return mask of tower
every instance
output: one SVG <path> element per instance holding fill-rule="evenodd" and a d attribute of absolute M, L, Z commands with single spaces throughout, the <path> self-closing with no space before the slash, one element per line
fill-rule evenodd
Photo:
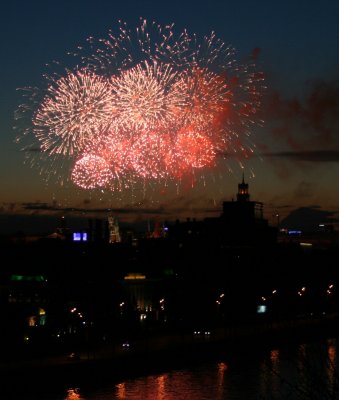
<path fill-rule="evenodd" d="M 243 172 L 242 183 L 239 183 L 238 186 L 237 201 L 240 202 L 249 201 L 250 197 L 248 190 L 248 185 L 244 180 L 244 174 Z"/>
<path fill-rule="evenodd" d="M 109 234 L 109 243 L 114 243 L 121 242 L 121 238 L 119 228 L 118 222 L 117 218 L 110 215 L 108 216 Z"/>
<path fill-rule="evenodd" d="M 225 220 L 234 224 L 251 224 L 256 223 L 260 220 L 263 221 L 263 203 L 255 201 L 250 201 L 249 186 L 244 179 L 244 174 L 243 172 L 242 181 L 238 186 L 237 201 L 233 201 L 231 202 L 227 201 L 223 202 L 223 213 L 222 215 Z"/>

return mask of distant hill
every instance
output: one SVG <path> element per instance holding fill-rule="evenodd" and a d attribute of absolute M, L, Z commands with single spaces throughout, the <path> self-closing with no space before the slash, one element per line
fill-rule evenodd
<path fill-rule="evenodd" d="M 305 232 L 311 232 L 319 229 L 319 224 L 326 224 L 324 225 L 332 224 L 339 221 L 333 217 L 334 212 L 327 211 L 321 210 L 315 207 L 301 207 L 291 212 L 287 217 L 282 220 L 280 224 L 280 228 L 293 229 L 301 230 Z"/>

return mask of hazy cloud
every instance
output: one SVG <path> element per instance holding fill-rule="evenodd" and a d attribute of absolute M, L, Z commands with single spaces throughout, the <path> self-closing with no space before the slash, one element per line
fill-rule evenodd
<path fill-rule="evenodd" d="M 22 207 L 27 210 L 43 210 L 56 209 L 57 207 L 53 205 L 48 205 L 48 203 L 36 202 L 30 202 L 28 203 L 22 203 Z"/>
<path fill-rule="evenodd" d="M 331 81 L 325 81 L 320 80 L 307 83 L 309 87 L 308 93 L 301 99 L 294 98 L 290 99 L 283 99 L 279 93 L 274 93 L 269 96 L 265 105 L 265 113 L 266 119 L 272 127 L 272 133 L 281 139 L 285 140 L 286 144 L 293 150 L 314 149 L 326 149 L 330 148 L 334 145 L 339 147 L 339 139 L 338 135 L 339 125 L 339 80 Z"/>
<path fill-rule="evenodd" d="M 269 157 L 284 158 L 290 159 L 298 161 L 315 162 L 339 162 L 339 150 L 316 150 L 312 151 L 294 151 L 270 152 L 260 154 L 265 157 Z"/>
<path fill-rule="evenodd" d="M 222 208 L 222 202 L 216 204 L 215 200 L 201 196 L 196 196 L 193 198 L 182 196 L 178 196 L 155 206 L 151 201 L 145 200 L 136 204 L 126 204 L 120 207 L 97 207 L 91 206 L 91 200 L 85 198 L 82 203 L 74 207 L 63 206 L 55 201 L 51 203 L 42 202 L 38 201 L 21 203 L 16 211 L 17 214 L 26 215 L 57 216 L 64 215 L 68 217 L 83 218 L 105 218 L 110 214 L 114 214 L 121 221 L 132 223 L 136 221 L 155 219 L 160 219 L 169 221 L 177 219 L 195 218 L 202 219 L 207 215 L 220 215 Z"/>

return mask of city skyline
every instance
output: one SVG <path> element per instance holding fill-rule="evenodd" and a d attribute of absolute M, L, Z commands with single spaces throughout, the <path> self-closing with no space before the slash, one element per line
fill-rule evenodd
<path fill-rule="evenodd" d="M 2 85 L 0 117 L 1 141 L 1 212 L 4 216 L 23 214 L 57 216 L 63 213 L 78 215 L 89 210 L 115 209 L 118 219 L 130 222 L 151 218 L 167 219 L 193 217 L 202 218 L 220 213 L 222 202 L 233 198 L 243 174 L 250 187 L 251 199 L 265 203 L 265 217 L 275 224 L 278 214 L 281 219 L 301 208 L 308 209 L 308 219 L 313 215 L 325 222 L 338 223 L 338 189 L 335 182 L 339 158 L 338 125 L 339 86 L 338 81 L 339 45 L 339 29 L 336 22 L 339 14 L 339 6 L 330 0 L 321 4 L 303 1 L 295 4 L 291 1 L 273 4 L 265 1 L 259 4 L 222 2 L 214 1 L 208 3 L 174 2 L 163 6 L 151 1 L 112 5 L 104 1 L 92 6 L 91 2 L 47 4 L 37 1 L 32 4 L 25 4 L 15 1 L 5 5 L 1 23 Z M 236 49 L 238 59 L 243 60 L 254 54 L 259 69 L 264 72 L 266 89 L 263 94 L 261 111 L 264 121 L 263 126 L 254 126 L 250 136 L 254 151 L 252 156 L 239 162 L 227 156 L 212 171 L 208 170 L 196 183 L 175 182 L 167 186 L 151 188 L 151 196 L 140 186 L 133 194 L 121 192 L 109 194 L 76 189 L 74 185 L 61 186 L 51 180 L 46 181 L 37 169 L 24 164 L 25 155 L 15 141 L 14 112 L 22 102 L 22 95 L 17 88 L 42 86 L 45 65 L 55 60 L 63 62 L 66 54 L 86 42 L 87 37 L 106 37 L 109 29 L 116 28 L 118 20 L 126 21 L 132 27 L 138 23 L 140 17 L 164 25 L 174 23 L 180 32 L 186 30 L 202 37 L 213 32 L 226 43 Z"/>

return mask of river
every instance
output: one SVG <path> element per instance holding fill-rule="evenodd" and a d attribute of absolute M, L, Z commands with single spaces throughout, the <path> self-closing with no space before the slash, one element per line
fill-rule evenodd
<path fill-rule="evenodd" d="M 56 378 L 54 384 L 39 391 L 39 380 L 36 376 L 36 392 L 23 393 L 18 397 L 13 390 L 12 397 L 9 393 L 4 399 L 37 400 L 112 400 L 116 399 L 141 400 L 246 400 L 269 399 L 281 400 L 310 399 L 316 400 L 339 399 L 338 372 L 338 338 L 325 338 L 301 344 L 291 343 L 277 347 L 265 348 L 254 346 L 238 346 L 217 359 L 189 363 L 178 368 L 126 379 L 115 379 L 113 372 L 111 379 L 99 382 L 87 378 L 75 384 L 66 386 Z"/>

